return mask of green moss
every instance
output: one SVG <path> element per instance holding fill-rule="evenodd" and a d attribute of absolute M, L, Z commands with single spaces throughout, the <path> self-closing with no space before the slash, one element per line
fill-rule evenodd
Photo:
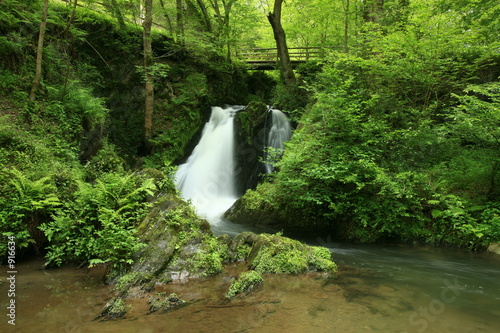
<path fill-rule="evenodd" d="M 237 119 L 242 132 L 242 137 L 244 137 L 246 142 L 251 146 L 254 136 L 254 130 L 261 125 L 265 118 L 265 114 L 267 107 L 264 103 L 258 102 L 250 102 L 248 106 L 237 114 Z"/>
<path fill-rule="evenodd" d="M 224 296 L 228 298 L 232 298 L 241 293 L 246 292 L 250 292 L 252 291 L 264 282 L 263 278 L 259 272 L 253 270 L 251 271 L 243 272 L 239 277 L 232 282 L 227 293 Z"/>
<path fill-rule="evenodd" d="M 139 276 L 139 272 L 128 272 L 130 273 L 124 275 L 120 277 L 114 288 L 114 290 L 116 290 L 120 292 L 125 291 L 133 285 L 137 280 Z"/>
<path fill-rule="evenodd" d="M 249 255 L 249 267 L 261 273 L 296 274 L 311 271 L 335 271 L 335 264 L 331 261 L 330 254 L 327 248 L 312 247 L 291 239 L 284 237 L 279 234 L 274 235 L 262 234 L 253 247 Z"/>
<path fill-rule="evenodd" d="M 122 298 L 116 298 L 112 303 L 107 310 L 105 314 L 108 317 L 113 319 L 122 317 L 126 314 L 127 310 L 127 305 L 126 307 L 125 303 Z"/>
<path fill-rule="evenodd" d="M 330 251 L 326 248 L 322 247 L 312 247 L 312 251 L 310 251 L 310 255 L 308 259 L 309 266 L 313 269 L 319 271 L 333 272 L 336 271 L 336 264 L 332 260 L 332 255 Z"/>
<path fill-rule="evenodd" d="M 211 275 L 216 274 L 221 272 L 223 268 L 222 265 L 223 261 L 228 260 L 228 248 L 226 244 L 221 244 L 218 239 L 212 236 L 207 236 L 204 240 L 201 249 L 192 257 L 190 262 L 190 266 L 193 272 L 203 276 Z"/>
<path fill-rule="evenodd" d="M 246 259 L 249 255 L 252 247 L 250 245 L 246 244 L 241 244 L 237 247 L 236 252 L 235 260 L 242 260 Z"/>
<path fill-rule="evenodd" d="M 165 293 L 158 293 L 156 297 L 151 297 L 148 303 L 150 306 L 149 310 L 150 312 L 154 312 L 159 310 L 163 310 L 165 311 L 181 305 L 184 305 L 186 302 L 178 297 L 175 293 L 170 294 L 167 298 Z"/>

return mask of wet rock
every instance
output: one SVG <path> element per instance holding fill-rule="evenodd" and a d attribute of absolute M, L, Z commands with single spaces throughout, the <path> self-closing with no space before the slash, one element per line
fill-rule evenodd
<path fill-rule="evenodd" d="M 261 161 L 265 144 L 266 128 L 266 120 L 268 107 L 264 103 L 256 102 L 252 102 L 245 108 L 237 113 L 236 112 L 234 125 L 236 146 L 235 150 L 236 168 L 237 173 L 236 178 L 236 187 L 238 192 L 242 194 L 249 188 L 255 188 L 261 179 L 261 175 L 266 172 L 264 165 Z"/>
<path fill-rule="evenodd" d="M 173 194 L 164 194 L 156 198 L 152 207 L 144 220 L 137 228 L 139 241 L 146 246 L 134 255 L 134 263 L 128 270 L 113 269 L 107 278 L 107 282 L 115 285 L 115 295 L 102 310 L 101 315 L 107 318 L 114 318 L 123 316 L 117 307 L 126 298 L 130 296 L 129 291 L 135 287 L 144 294 L 153 291 L 156 285 L 168 283 L 176 280 L 185 281 L 190 278 L 210 275 L 222 271 L 222 260 L 227 257 L 227 246 L 221 246 L 210 230 L 210 227 L 206 220 L 197 217 L 192 207 L 172 193 Z"/>
<path fill-rule="evenodd" d="M 493 253 L 499 255 L 500 255 L 500 243 L 491 243 L 487 249 L 488 252 Z"/>
<path fill-rule="evenodd" d="M 124 300 L 120 297 L 116 298 L 114 298 L 109 301 L 102 310 L 101 315 L 104 319 L 115 319 L 123 317 L 126 313 L 126 306 Z"/>
<path fill-rule="evenodd" d="M 164 293 L 158 293 L 157 295 L 149 298 L 148 304 L 150 305 L 149 310 L 150 313 L 155 312 L 159 310 L 167 311 L 185 304 L 186 302 L 178 297 L 175 293 L 170 294 L 167 298 Z"/>
<path fill-rule="evenodd" d="M 229 248 L 229 254 L 233 260 L 243 260 L 247 259 L 253 246 L 258 239 L 258 235 L 254 233 L 250 232 L 243 232 L 236 236 L 232 241 Z"/>
<path fill-rule="evenodd" d="M 230 286 L 228 291 L 225 295 L 225 297 L 230 299 L 233 298 L 239 294 L 245 293 L 246 294 L 251 292 L 261 285 L 264 281 L 260 273 L 253 271 L 249 271 L 241 273 L 239 277 L 233 280 Z"/>

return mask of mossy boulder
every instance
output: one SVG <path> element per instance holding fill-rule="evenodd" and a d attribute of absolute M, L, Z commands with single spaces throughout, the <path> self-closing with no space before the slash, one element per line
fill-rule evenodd
<path fill-rule="evenodd" d="M 225 295 L 226 298 L 233 298 L 239 294 L 251 292 L 263 283 L 264 281 L 261 274 L 256 271 L 252 270 L 241 273 L 239 277 L 233 280 L 230 286 L 228 291 Z"/>
<path fill-rule="evenodd" d="M 316 271 L 323 271 L 328 273 L 332 273 L 336 271 L 336 265 L 331 259 L 331 254 L 328 249 L 321 247 L 315 247 L 307 245 L 295 240 L 279 235 L 261 234 L 253 246 L 247 259 L 249 268 L 253 269 L 261 273 L 294 274 Z"/>
<path fill-rule="evenodd" d="M 113 270 L 108 278 L 108 282 L 115 284 L 115 295 L 106 305 L 100 314 L 106 318 L 117 318 L 123 316 L 126 312 L 125 302 L 127 298 L 139 298 L 153 291 L 156 285 L 178 280 L 186 281 L 191 278 L 204 277 L 222 272 L 224 262 L 246 260 L 248 268 L 256 272 L 242 274 L 228 293 L 229 297 L 253 289 L 261 283 L 260 274 L 267 273 L 294 274 L 315 271 L 335 272 L 335 265 L 331 260 L 331 253 L 325 248 L 312 247 L 280 235 L 263 234 L 259 235 L 249 232 L 243 232 L 233 239 L 226 235 L 217 237 L 213 235 L 207 222 L 196 215 L 193 208 L 174 193 L 168 193 L 157 196 L 145 219 L 137 228 L 138 237 L 140 242 L 147 245 L 134 255 L 134 263 L 129 269 Z M 150 302 L 150 312 L 168 308 L 177 302 L 168 299 L 153 297 Z"/>
<path fill-rule="evenodd" d="M 149 310 L 150 313 L 155 312 L 160 310 L 165 311 L 178 307 L 185 304 L 186 302 L 180 298 L 174 293 L 173 293 L 168 296 L 164 293 L 157 293 L 157 295 L 149 298 L 148 304 L 150 305 Z"/>
<path fill-rule="evenodd" d="M 228 246 L 221 245 L 218 240 L 212 233 L 207 221 L 198 217 L 191 206 L 181 199 L 174 193 L 168 193 L 157 196 L 145 219 L 137 228 L 139 242 L 147 245 L 134 255 L 134 263 L 129 269 L 113 269 L 108 276 L 107 282 L 115 285 L 115 295 L 105 307 L 100 315 L 110 318 L 118 317 L 111 310 L 130 296 L 130 290 L 134 288 L 134 294 L 151 292 L 157 284 L 164 284 L 176 280 L 183 280 L 215 274 L 222 271 L 222 262 L 228 259 Z"/>
<path fill-rule="evenodd" d="M 274 207 L 268 204 L 266 200 L 262 200 L 259 196 L 259 192 L 255 191 L 247 191 L 246 194 L 239 198 L 224 214 L 224 218 L 233 222 L 253 226 L 264 226 L 272 228 L 281 228 L 282 225 L 286 225 L 286 217 L 282 216 L 282 213 Z M 260 187 L 268 186 L 270 184 L 262 184 L 258 186 Z"/>
<path fill-rule="evenodd" d="M 126 313 L 127 309 L 127 307 L 123 299 L 121 298 L 114 298 L 108 302 L 105 306 L 101 314 L 101 316 L 103 316 L 107 319 L 115 319 L 123 317 Z"/>

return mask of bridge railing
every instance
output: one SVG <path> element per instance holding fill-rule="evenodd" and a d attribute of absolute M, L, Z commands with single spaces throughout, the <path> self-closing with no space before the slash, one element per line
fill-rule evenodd
<path fill-rule="evenodd" d="M 277 48 L 253 48 L 251 49 L 244 49 L 236 51 L 236 57 L 248 63 L 263 63 L 278 62 Z M 311 60 L 319 60 L 323 58 L 326 54 L 328 50 L 332 49 L 332 47 L 303 47 L 299 48 L 288 48 L 291 62 L 305 62 Z"/>

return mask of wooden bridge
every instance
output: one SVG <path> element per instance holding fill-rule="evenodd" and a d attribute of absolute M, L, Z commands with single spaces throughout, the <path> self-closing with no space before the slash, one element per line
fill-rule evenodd
<path fill-rule="evenodd" d="M 279 63 L 277 48 L 253 48 L 251 49 L 244 49 L 236 51 L 236 57 L 245 62 L 253 69 L 260 70 L 271 70 L 276 69 Z M 297 65 L 313 60 L 321 60 L 332 47 L 304 47 L 300 48 L 288 48 L 291 62 L 294 69 Z"/>

